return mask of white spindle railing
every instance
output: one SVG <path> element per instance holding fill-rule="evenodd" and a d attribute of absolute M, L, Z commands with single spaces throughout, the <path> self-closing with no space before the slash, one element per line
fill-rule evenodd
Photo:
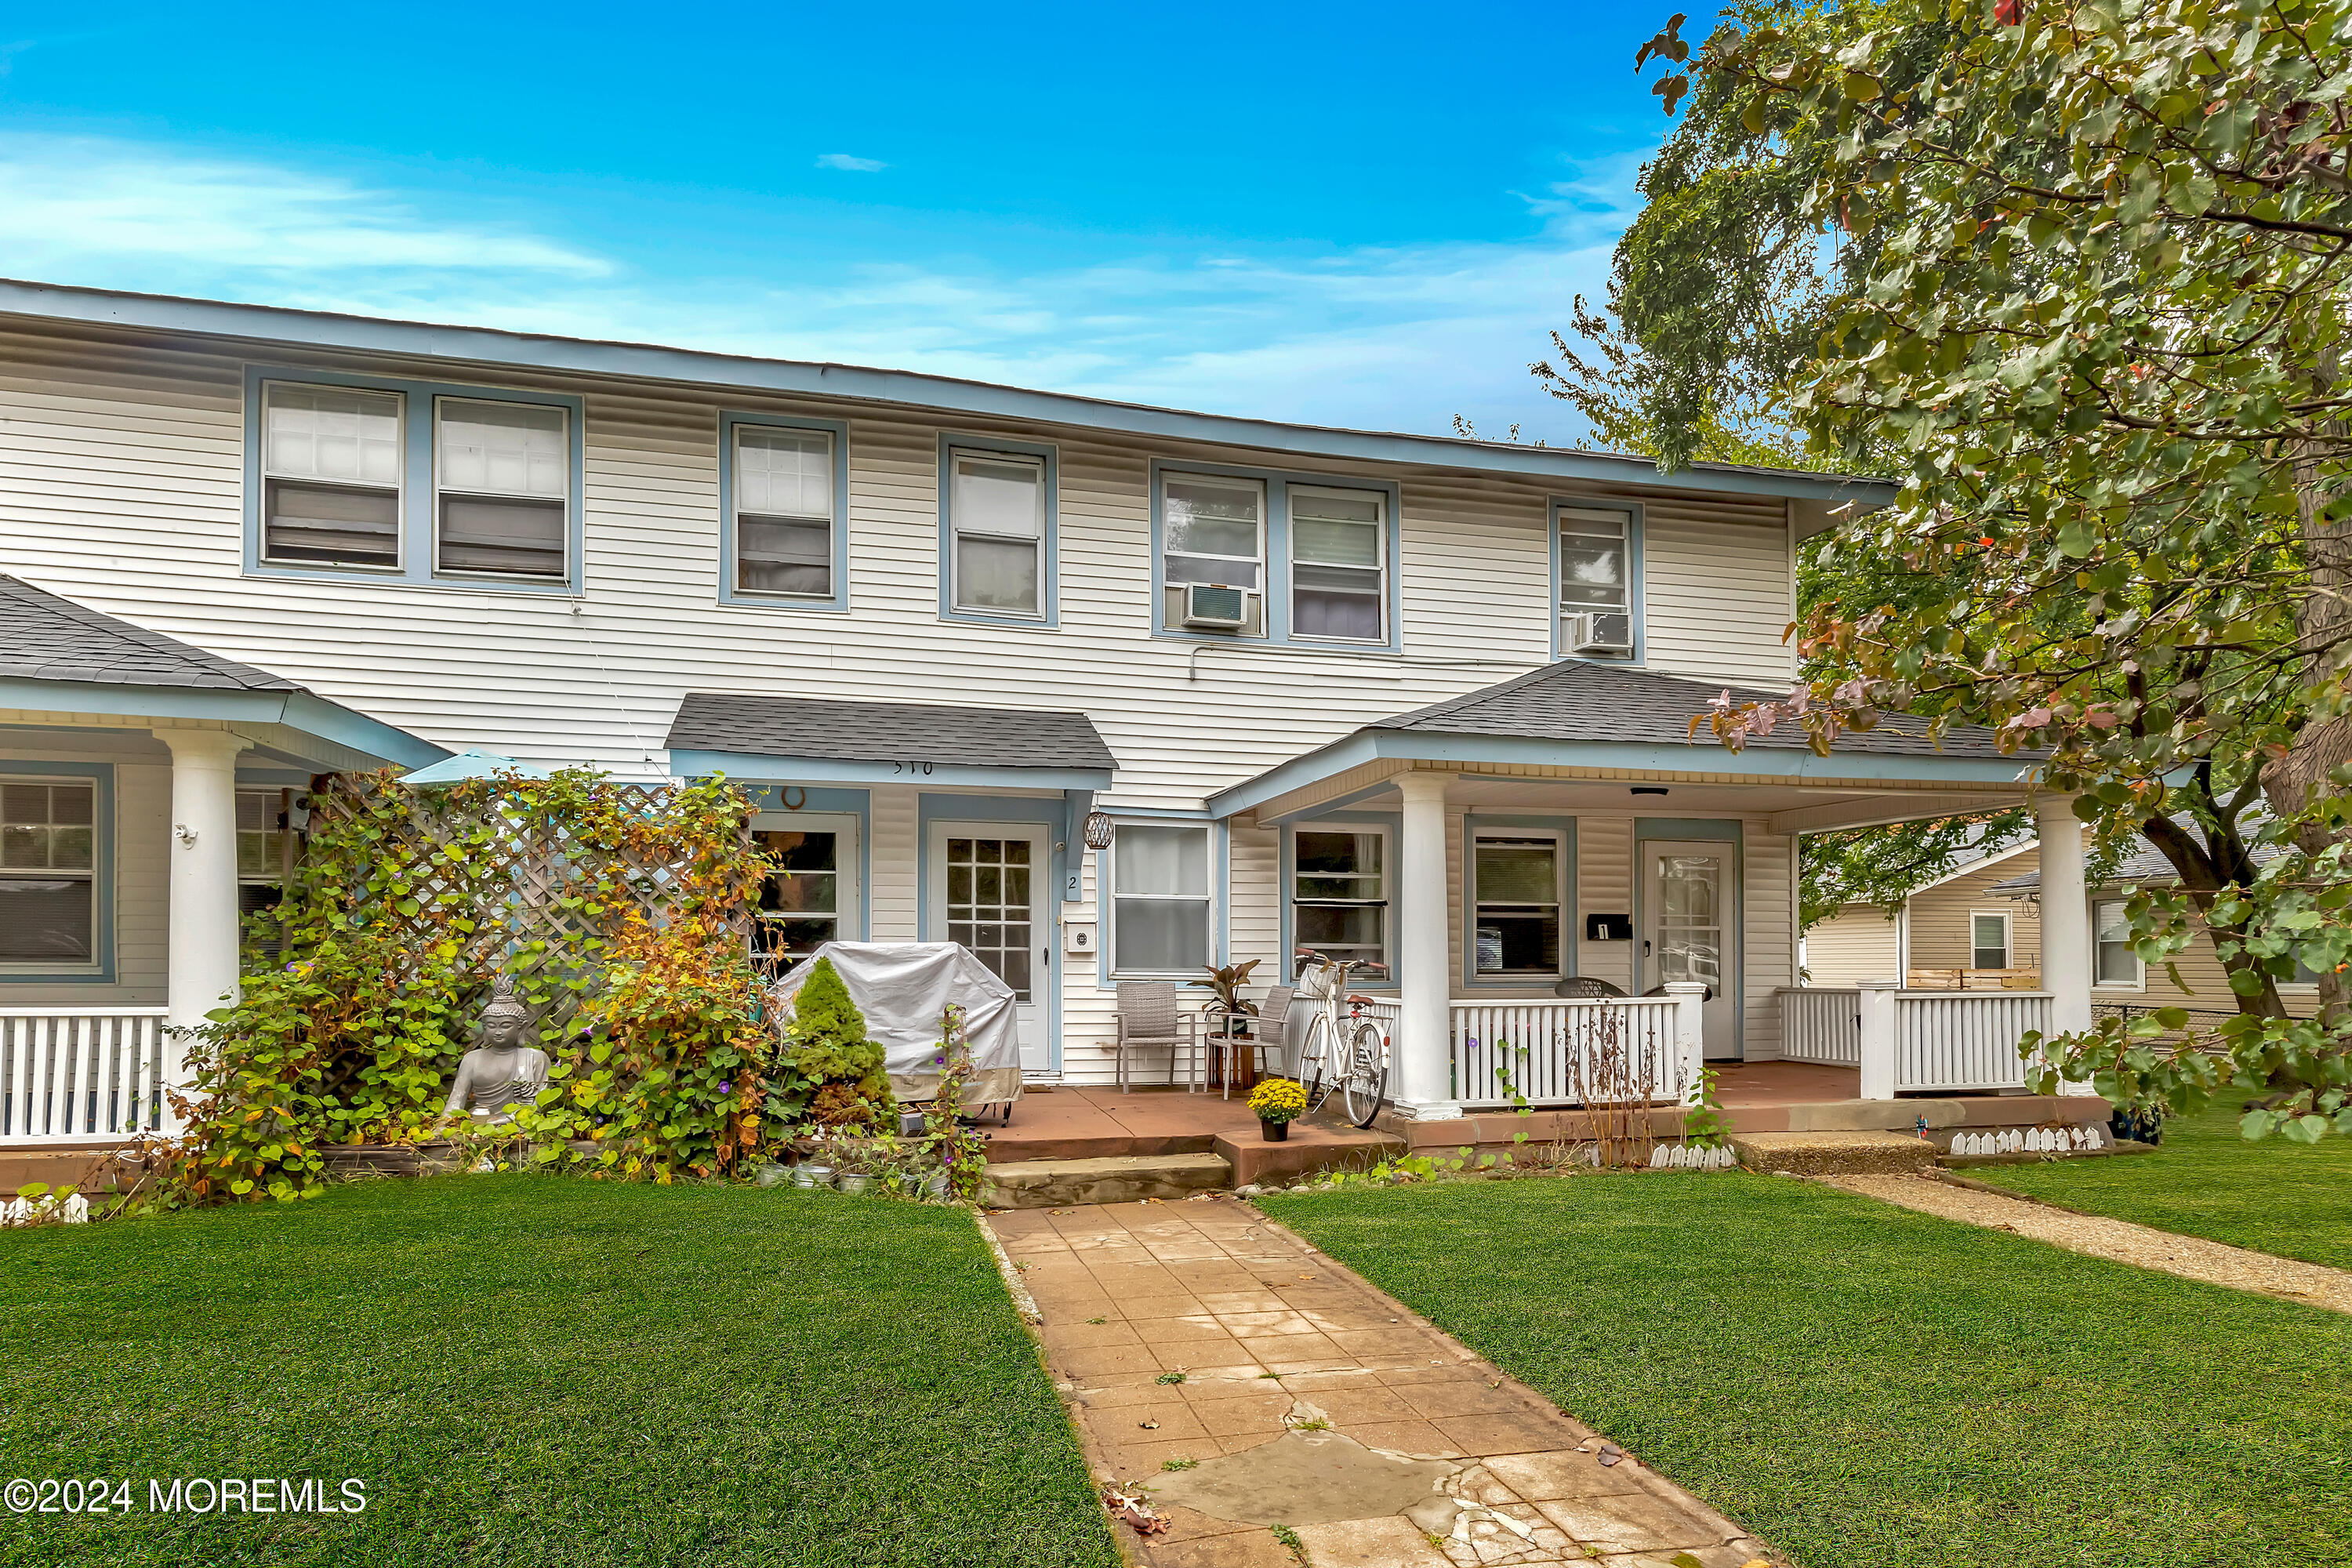
<path fill-rule="evenodd" d="M 62 1008 L 0 1008 L 0 1145 L 16 1146 L 94 1139 L 175 1127 L 164 1093 L 177 1055 L 166 1047 L 163 1007 Z"/>
<path fill-rule="evenodd" d="M 1861 1059 L 1861 991 L 1857 988 L 1784 988 L 1779 993 L 1783 1035 L 1781 1059 L 1832 1066 L 1859 1067 Z"/>
<path fill-rule="evenodd" d="M 2053 996 L 2047 992 L 1897 992 L 1894 993 L 1893 1025 L 1894 1085 L 1896 1091 L 1984 1091 L 2024 1087 L 2026 1065 L 2018 1049 L 2019 1039 L 2029 1030 L 2051 1030 Z"/>
<path fill-rule="evenodd" d="M 1666 996 L 1584 1000 L 1454 1001 L 1450 1004 L 1449 1043 L 1454 1100 L 1468 1109 L 1517 1104 L 1517 1097 L 1537 1105 L 1579 1104 L 1578 1061 L 1591 1074 L 1591 1056 L 1612 1031 L 1625 1051 L 1630 1080 L 1651 1085 L 1660 1101 L 1678 1101 L 1688 1090 L 1689 1066 L 1677 1052 L 1677 997 Z"/>

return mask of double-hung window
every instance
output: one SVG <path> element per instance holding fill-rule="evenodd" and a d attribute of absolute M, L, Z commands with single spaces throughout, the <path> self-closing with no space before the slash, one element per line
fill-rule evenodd
<path fill-rule="evenodd" d="M 1116 828 L 1112 852 L 1112 969 L 1117 974 L 1194 974 L 1210 961 L 1212 902 L 1208 828 L 1204 826 L 1122 824 Z"/>
<path fill-rule="evenodd" d="M 0 780 L 0 967 L 26 966 L 78 968 L 98 964 L 97 938 L 96 784 L 81 781 L 69 783 Z"/>
<path fill-rule="evenodd" d="M 2009 914 L 2000 912 L 1977 912 L 1971 914 L 1971 968 L 2004 970 L 2011 967 L 2011 924 Z"/>
<path fill-rule="evenodd" d="M 2133 943 L 2126 902 L 2119 900 L 2095 902 L 2093 909 L 2095 959 L 2095 984 L 2137 989 L 2144 984 L 2144 969 Z"/>
<path fill-rule="evenodd" d="M 1162 626 L 1169 629 L 1185 629 L 1188 618 L 1186 587 L 1192 584 L 1241 590 L 1241 626 L 1230 628 L 1246 636 L 1264 636 L 1265 486 L 1255 480 L 1170 473 L 1163 479 Z"/>
<path fill-rule="evenodd" d="M 835 596 L 835 456 L 832 431 L 740 425 L 733 426 L 735 470 L 732 489 L 736 594 L 831 601 Z"/>
<path fill-rule="evenodd" d="M 1355 959 L 1387 965 L 1388 905 L 1385 834 L 1379 829 L 1303 827 L 1295 834 L 1292 919 L 1297 945 L 1313 949 L 1337 960 Z"/>
<path fill-rule="evenodd" d="M 570 461 L 569 410 L 560 406 L 443 396 L 436 399 L 436 564 L 444 571 L 561 579 L 568 574 Z"/>
<path fill-rule="evenodd" d="M 1628 655 L 1633 649 L 1633 545 L 1632 513 L 1620 508 L 1562 506 L 1556 510 L 1559 556 L 1559 646 L 1563 654 L 1614 642 Z"/>
<path fill-rule="evenodd" d="M 264 384 L 260 446 L 262 487 L 260 555 L 268 562 L 397 569 L 401 563 L 404 397 L 394 392 L 271 383 Z"/>
<path fill-rule="evenodd" d="M 1291 630 L 1297 637 L 1371 642 L 1385 642 L 1386 497 L 1377 492 L 1327 491 L 1290 488 Z"/>
<path fill-rule="evenodd" d="M 1044 458 L 1027 454 L 957 450 L 950 452 L 948 500 L 952 608 L 991 616 L 1043 618 L 1047 569 L 1046 475 Z"/>
<path fill-rule="evenodd" d="M 1473 841 L 1474 965 L 1477 974 L 1495 979 L 1556 978 L 1563 973 L 1564 846 L 1559 834 L 1490 829 L 1475 833 Z"/>

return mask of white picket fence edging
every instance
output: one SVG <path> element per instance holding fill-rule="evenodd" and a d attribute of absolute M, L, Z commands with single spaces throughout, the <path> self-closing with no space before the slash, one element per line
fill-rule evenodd
<path fill-rule="evenodd" d="M 2014 1127 L 1974 1132 L 1961 1131 L 1953 1135 L 1948 1153 L 1958 1157 L 1972 1157 L 2036 1153 L 2064 1154 L 2097 1151 L 2109 1146 L 2108 1133 L 2095 1123 L 2066 1126 Z"/>
<path fill-rule="evenodd" d="M 179 1068 L 179 1054 L 164 1032 L 165 1007 L 0 1007 L 0 1147 L 26 1147 L 178 1130 L 165 1094 Z"/>
<path fill-rule="evenodd" d="M 1654 1149 L 1649 1163 L 1652 1169 L 1675 1169 L 1714 1171 L 1733 1169 L 1738 1163 L 1737 1152 L 1727 1144 L 1706 1148 L 1683 1143 L 1672 1144 L 1661 1143 Z"/>

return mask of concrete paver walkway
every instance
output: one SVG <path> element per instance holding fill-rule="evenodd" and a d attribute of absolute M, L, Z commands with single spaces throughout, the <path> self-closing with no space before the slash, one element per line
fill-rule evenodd
<path fill-rule="evenodd" d="M 1076 1421 L 1097 1479 L 1150 1493 L 1170 1529 L 1146 1537 L 1116 1524 L 1134 1558 L 1152 1568 L 1293 1568 L 1296 1560 L 1270 1527 L 1293 1529 L 1314 1568 L 1553 1568 L 1598 1563 L 1612 1568 L 1664 1568 L 1681 1553 L 1706 1568 L 1734 1568 L 1770 1560 L 1760 1542 L 1248 1206 L 1222 1197 L 993 1215 L 988 1220 L 1036 1302 L 1046 1360 Z"/>
<path fill-rule="evenodd" d="M 1948 1219 L 2028 1236 L 2067 1249 L 2236 1289 L 2286 1298 L 2345 1312 L 2352 1312 L 2352 1272 L 2251 1250 L 2108 1217 L 2081 1215 L 2021 1197 L 1995 1194 L 1934 1178 L 1913 1175 L 1856 1174 L 1823 1178 L 1830 1185 Z"/>

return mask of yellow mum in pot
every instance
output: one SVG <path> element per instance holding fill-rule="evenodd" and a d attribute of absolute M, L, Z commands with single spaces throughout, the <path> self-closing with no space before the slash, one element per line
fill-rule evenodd
<path fill-rule="evenodd" d="M 1307 1095 L 1302 1086 L 1292 1079 L 1275 1078 L 1263 1080 L 1251 1093 L 1248 1101 L 1249 1108 L 1262 1121 L 1279 1124 L 1287 1122 L 1304 1114 L 1307 1109 Z"/>

